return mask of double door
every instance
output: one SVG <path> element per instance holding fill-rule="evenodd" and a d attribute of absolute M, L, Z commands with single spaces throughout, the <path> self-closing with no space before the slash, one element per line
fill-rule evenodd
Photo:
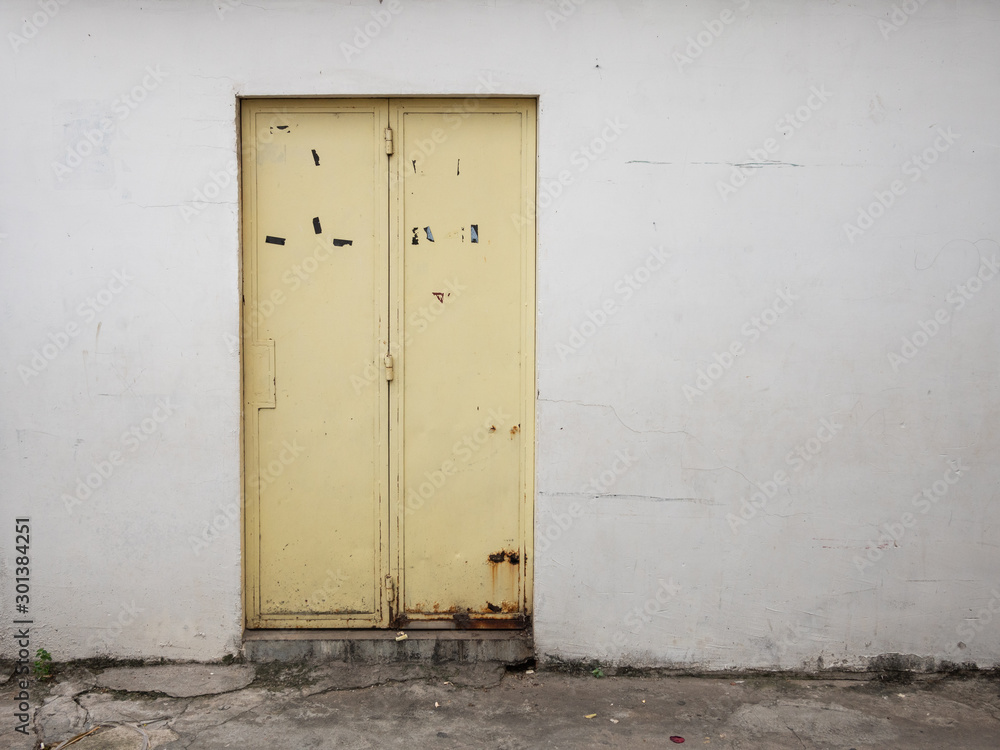
<path fill-rule="evenodd" d="M 534 262 L 535 104 L 533 100 L 475 99 L 244 100 L 242 105 L 243 255 L 244 560 L 246 625 L 252 628 L 501 628 L 522 627 L 530 620 L 534 426 Z"/>

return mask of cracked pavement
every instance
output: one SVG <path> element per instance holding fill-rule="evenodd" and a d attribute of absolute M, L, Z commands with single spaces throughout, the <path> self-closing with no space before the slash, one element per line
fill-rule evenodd
<path fill-rule="evenodd" d="M 89 669 L 81 665 L 60 665 L 49 683 L 30 686 L 34 734 L 26 737 L 14 731 L 16 685 L 6 664 L 0 680 L 0 747 L 16 750 L 48 749 L 94 728 L 94 732 L 72 744 L 73 750 L 139 750 L 148 736 L 149 747 L 194 750 L 298 748 L 494 748 L 504 750 L 535 748 L 675 748 L 677 736 L 697 746 L 727 749 L 772 748 L 900 749 L 952 747 L 993 750 L 1000 745 L 1000 681 L 994 678 L 933 675 L 910 676 L 907 682 L 886 682 L 873 675 L 840 675 L 841 679 L 800 679 L 774 676 L 682 677 L 651 673 L 600 677 L 554 671 L 508 671 L 498 664 L 424 664 L 271 663 L 258 665 L 187 664 Z"/>

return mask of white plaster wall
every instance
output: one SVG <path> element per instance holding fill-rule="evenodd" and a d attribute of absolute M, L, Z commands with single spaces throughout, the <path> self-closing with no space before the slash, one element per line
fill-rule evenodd
<path fill-rule="evenodd" d="M 725 667 L 865 666 L 867 656 L 894 652 L 990 666 L 1000 659 L 998 463 L 1000 276 L 985 282 L 958 311 L 947 295 L 1000 253 L 1000 48 L 996 44 L 1000 7 L 986 0 L 915 0 L 896 12 L 890 2 L 727 0 L 682 4 L 661 2 L 357 2 L 12 0 L 0 7 L 0 30 L 8 35 L 0 74 L 0 256 L 2 260 L 1 611 L 13 613 L 13 518 L 31 515 L 34 637 L 60 660 L 97 654 L 209 660 L 238 648 L 241 639 L 240 544 L 235 514 L 239 502 L 238 197 L 235 181 L 222 176 L 235 159 L 236 97 L 266 95 L 539 95 L 537 555 L 534 627 L 539 655 L 550 658 Z M 888 356 L 941 308 L 949 318 L 910 360 L 894 368 Z M 851 239 L 843 228 L 896 179 L 900 193 L 873 226 Z M 92 495 L 68 509 L 64 497 L 115 450 L 121 459 Z M 66 175 L 52 169 L 106 117 L 111 124 L 99 145 Z M 736 341 L 739 354 L 700 395 L 686 389 Z M 945 495 L 924 513 L 910 500 L 958 466 Z M 36 375 L 22 369 L 71 323 L 75 332 Z M 784 470 L 766 507 L 741 510 L 741 501 Z M 941 147 L 917 182 L 903 166 L 937 139 Z M 781 162 L 747 169 L 746 183 L 722 198 L 719 187 L 740 163 Z M 749 332 L 780 291 L 791 300 L 763 331 Z M 775 123 L 807 103 L 813 86 L 823 94 L 795 128 Z M 816 454 L 800 466 L 786 457 L 812 438 Z M 197 551 L 191 541 L 214 521 L 221 531 Z M 10 617 L 3 614 L 4 652 L 12 646 Z M 145 79 L 144 101 L 121 105 Z"/>

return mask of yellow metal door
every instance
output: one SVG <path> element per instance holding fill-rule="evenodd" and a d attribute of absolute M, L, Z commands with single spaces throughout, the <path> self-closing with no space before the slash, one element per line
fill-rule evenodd
<path fill-rule="evenodd" d="M 401 559 L 402 620 L 411 624 L 480 627 L 518 626 L 526 620 L 532 481 L 534 366 L 533 233 L 525 219 L 534 183 L 534 102 L 519 100 L 409 100 L 392 108 L 400 155 L 394 161 L 398 222 L 394 269 L 401 300 L 397 319 L 403 342 L 397 389 L 400 413 L 399 485 L 403 496 Z"/>
<path fill-rule="evenodd" d="M 384 577 L 388 571 L 388 550 L 380 537 L 388 524 L 387 441 L 387 386 L 377 370 L 386 344 L 387 212 L 384 135 L 388 113 L 385 101 L 329 102 L 264 100 L 243 104 L 244 199 L 243 340 L 244 361 L 247 623 L 252 627 L 357 627 L 386 625 L 388 616 Z"/>
<path fill-rule="evenodd" d="M 245 507 L 245 593 L 248 627 L 517 627 L 526 623 L 530 611 L 534 372 L 534 229 L 530 218 L 534 184 L 534 101 L 533 100 L 256 100 L 243 103 L 243 352 Z"/>

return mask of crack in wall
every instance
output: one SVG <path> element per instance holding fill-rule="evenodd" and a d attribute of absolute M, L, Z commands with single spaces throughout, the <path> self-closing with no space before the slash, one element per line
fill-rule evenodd
<path fill-rule="evenodd" d="M 683 434 L 700 443 L 695 436 L 684 430 L 667 430 L 659 428 L 644 430 L 634 428 L 627 424 L 621 417 L 615 407 L 609 404 L 598 404 L 574 400 L 555 399 L 543 398 L 539 397 L 538 402 L 562 404 L 569 404 L 593 408 L 604 409 L 610 410 L 620 424 L 626 429 L 636 434 L 646 434 L 655 433 L 667 435 Z"/>

